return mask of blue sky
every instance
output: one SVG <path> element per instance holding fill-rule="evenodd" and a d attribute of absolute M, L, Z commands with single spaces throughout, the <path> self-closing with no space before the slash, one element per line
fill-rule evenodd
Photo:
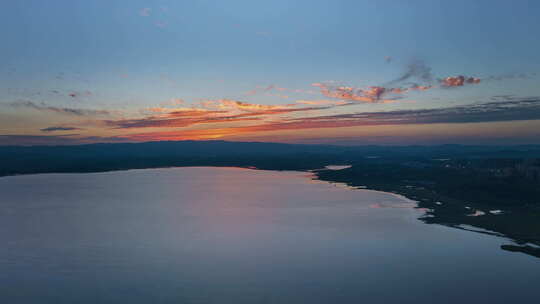
<path fill-rule="evenodd" d="M 89 108 L 123 112 L 121 118 L 140 115 L 141 109 L 158 106 L 175 98 L 184 100 L 184 108 L 201 101 L 227 99 L 254 104 L 271 105 L 291 104 L 299 100 L 327 100 L 312 83 L 324 83 L 354 87 L 384 86 L 404 73 L 411 62 L 419 62 L 431 69 L 433 80 L 458 75 L 482 79 L 480 84 L 451 89 L 441 89 L 407 93 L 402 102 L 387 104 L 375 102 L 342 109 L 332 109 L 335 113 L 377 111 L 447 107 L 478 102 L 489 102 L 494 95 L 512 95 L 518 97 L 540 96 L 537 74 L 540 70 L 540 22 L 538 16 L 540 5 L 537 1 L 99 1 L 41 1 L 7 1 L 0 12 L 0 34 L 3 46 L 0 50 L 0 103 L 9 104 L 24 101 L 45 104 L 50 107 Z M 47 122 L 22 113 L 26 109 L 0 105 L 0 118 L 24 117 L 33 128 L 20 129 L 9 124 L 0 124 L 0 131 L 5 135 L 40 135 L 39 129 Z M 72 121 L 50 119 L 49 125 L 64 124 Z M 93 125 L 92 136 L 101 135 Z M 114 136 L 110 130 L 101 133 Z"/>

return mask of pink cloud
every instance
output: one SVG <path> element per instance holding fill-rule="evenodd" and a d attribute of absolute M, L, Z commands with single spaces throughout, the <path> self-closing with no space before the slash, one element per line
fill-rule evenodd
<path fill-rule="evenodd" d="M 319 88 L 322 94 L 327 97 L 345 100 L 361 102 L 372 103 L 384 103 L 391 102 L 395 100 L 395 98 L 385 99 L 382 98 L 383 96 L 391 93 L 395 94 L 399 94 L 403 93 L 409 89 L 393 88 L 387 88 L 379 86 L 371 86 L 366 89 L 360 89 L 352 87 L 342 86 L 332 86 L 322 83 L 313 83 L 312 85 Z"/>
<path fill-rule="evenodd" d="M 336 105 L 336 106 L 340 105 L 344 105 L 349 104 L 348 102 L 344 101 L 324 100 L 298 100 L 295 102 L 299 104 L 312 105 Z"/>
<path fill-rule="evenodd" d="M 461 75 L 457 76 L 453 76 L 442 79 L 440 81 L 442 87 L 458 87 L 463 86 L 466 84 L 477 84 L 481 82 L 481 79 L 473 77 L 468 77 Z"/>

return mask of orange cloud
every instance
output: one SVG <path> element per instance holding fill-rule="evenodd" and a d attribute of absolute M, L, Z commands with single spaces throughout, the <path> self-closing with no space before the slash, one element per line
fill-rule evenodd
<path fill-rule="evenodd" d="M 324 100 L 298 100 L 295 102 L 299 104 L 314 105 L 333 105 L 337 106 L 350 104 L 348 102 L 344 101 Z"/>
<path fill-rule="evenodd" d="M 421 109 L 372 112 L 355 113 L 321 116 L 286 119 L 280 121 L 264 122 L 255 125 L 224 128 L 212 128 L 201 130 L 175 131 L 147 133 L 132 135 L 128 135 L 137 140 L 143 138 L 158 140 L 187 139 L 207 139 L 238 135 L 247 133 L 272 132 L 290 130 L 333 128 L 364 126 L 402 125 L 427 124 L 435 124 L 444 123 L 448 124 L 492 122 L 514 120 L 534 120 L 540 118 L 540 98 L 524 98 L 514 100 L 491 102 L 462 106 L 458 106 L 443 108 Z"/>
<path fill-rule="evenodd" d="M 460 76 L 451 76 L 440 80 L 441 86 L 444 87 L 458 87 L 462 86 L 466 84 L 477 84 L 481 82 L 481 79 L 473 77 L 466 77 L 462 75 L 458 75 Z"/>
<path fill-rule="evenodd" d="M 222 99 L 218 100 L 206 101 L 201 104 L 207 108 L 214 108 L 226 110 L 254 111 L 264 111 L 290 108 L 290 105 L 272 105 L 256 104 L 239 101 L 232 100 L 228 99 Z"/>
<path fill-rule="evenodd" d="M 105 125 L 120 129 L 129 128 L 142 128 L 185 127 L 200 124 L 240 122 L 262 120 L 268 116 L 307 111 L 327 109 L 334 105 L 303 107 L 297 107 L 299 104 L 270 105 L 256 104 L 226 99 L 221 100 L 207 101 L 200 103 L 205 108 L 166 108 L 160 107 L 148 108 L 145 110 L 158 114 L 145 117 L 119 120 L 110 120 L 104 121 Z"/>
<path fill-rule="evenodd" d="M 420 86 L 416 85 L 409 88 L 388 88 L 380 86 L 371 86 L 366 89 L 362 89 L 344 86 L 332 86 L 322 83 L 313 83 L 312 86 L 318 87 L 323 95 L 327 97 L 345 100 L 372 103 L 388 103 L 393 102 L 401 96 L 395 96 L 391 98 L 382 98 L 389 94 L 399 95 L 412 90 L 426 90 L 432 87 L 428 86 Z"/>
<path fill-rule="evenodd" d="M 424 62 L 420 60 L 413 60 L 406 68 L 403 74 L 397 78 L 392 80 L 381 86 L 370 86 L 364 89 L 345 86 L 341 86 L 329 85 L 335 81 L 329 81 L 322 83 L 313 83 L 312 86 L 318 87 L 324 96 L 337 99 L 370 103 L 383 103 L 392 102 L 401 98 L 403 94 L 413 91 L 425 91 L 435 87 L 431 85 L 434 78 L 430 67 Z M 444 88 L 453 87 L 460 87 L 466 84 L 477 84 L 481 82 L 480 78 L 459 75 L 444 78 L 438 80 L 440 87 Z M 410 79 L 424 83 L 421 85 L 415 82 L 411 84 Z"/>
<path fill-rule="evenodd" d="M 185 127 L 197 124 L 203 124 L 225 122 L 232 122 L 260 120 L 254 115 L 250 113 L 236 114 L 229 114 L 225 111 L 215 111 L 196 109 L 191 110 L 175 110 L 162 115 L 139 118 L 118 120 L 111 120 L 105 121 L 106 125 L 119 129 L 130 128 L 146 128 L 181 127 Z"/>
<path fill-rule="evenodd" d="M 394 102 L 402 97 L 402 95 L 412 91 L 426 91 L 435 87 L 431 85 L 424 85 L 414 84 L 408 87 L 396 87 L 374 86 L 370 86 L 365 89 L 343 86 L 334 86 L 323 83 L 313 83 L 312 86 L 318 87 L 324 96 L 337 99 L 370 103 L 387 103 Z M 440 86 L 444 88 L 451 87 L 459 87 L 468 84 L 477 84 L 481 82 L 480 78 L 460 76 L 450 77 L 439 80 Z"/>
<path fill-rule="evenodd" d="M 347 100 L 365 102 L 374 102 L 373 98 L 366 96 L 360 95 L 355 92 L 357 91 L 355 88 L 342 86 L 336 87 L 332 87 L 322 83 L 313 83 L 312 86 L 318 87 L 323 95 L 327 97 L 339 99 L 343 100 Z"/>

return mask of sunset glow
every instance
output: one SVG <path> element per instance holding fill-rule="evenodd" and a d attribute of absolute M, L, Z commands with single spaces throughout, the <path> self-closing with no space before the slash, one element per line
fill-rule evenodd
<path fill-rule="evenodd" d="M 495 15 L 478 18 L 472 12 L 482 7 L 478 4 L 468 4 L 471 13 L 465 13 L 448 3 L 433 4 L 429 2 L 410 12 L 404 3 L 388 2 L 382 15 L 372 2 L 353 3 L 354 9 L 312 2 L 299 24 L 292 5 L 286 1 L 267 4 L 268 15 L 264 22 L 248 16 L 255 3 L 198 4 L 172 2 L 154 7 L 142 2 L 104 4 L 89 2 L 76 4 L 69 1 L 56 1 L 54 5 L 36 4 L 35 15 L 18 3 L 9 3 L 4 11 L 10 13 L 2 18 L 2 31 L 16 31 L 4 34 L 0 95 L 0 138 L 3 144 L 58 144 L 212 139 L 289 142 L 342 143 L 345 137 L 348 144 L 378 143 L 382 144 L 425 143 L 451 137 L 453 143 L 469 142 L 472 134 L 485 143 L 539 143 L 540 136 L 533 127 L 540 118 L 538 43 L 520 34 L 538 25 L 535 18 L 526 18 L 530 11 L 512 7 L 519 21 L 503 25 Z M 525 120 L 532 128 L 522 128 L 510 142 L 486 131 L 522 125 Z M 389 25 L 379 25 L 388 17 L 406 20 L 398 32 Z M 450 19 L 459 14 L 461 24 L 475 24 L 475 29 L 448 26 Z M 363 18 L 347 18 L 354 10 L 370 12 Z M 494 11 L 507 12 L 505 3 L 492 3 Z M 527 48 L 507 50 L 506 45 L 518 45 L 527 40 Z M 427 25 L 420 15 L 445 21 Z M 417 133 L 402 138 L 403 129 L 414 129 Z M 360 37 L 344 45 L 338 42 L 345 37 Z M 469 126 L 466 134 L 458 130 L 463 123 Z M 31 51 L 39 43 L 40 54 Z M 462 48 L 476 51 L 462 54 Z M 504 30 L 504 40 L 496 33 Z M 334 10 L 333 18 L 324 12 Z M 319 20 L 326 20 L 330 25 L 323 25 Z M 41 43 L 45 34 L 48 41 Z"/>

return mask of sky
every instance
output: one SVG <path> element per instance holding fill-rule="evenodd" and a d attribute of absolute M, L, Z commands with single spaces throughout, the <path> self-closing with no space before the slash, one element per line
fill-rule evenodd
<path fill-rule="evenodd" d="M 221 140 L 353 145 L 468 144 L 540 144 L 540 25 L 538 1 L 394 1 L 376 0 L 338 1 L 248 1 L 50 0 L 23 0 L 3 2 L 0 15 L 0 145 L 75 144 L 101 142 L 131 142 L 165 140 Z"/>

